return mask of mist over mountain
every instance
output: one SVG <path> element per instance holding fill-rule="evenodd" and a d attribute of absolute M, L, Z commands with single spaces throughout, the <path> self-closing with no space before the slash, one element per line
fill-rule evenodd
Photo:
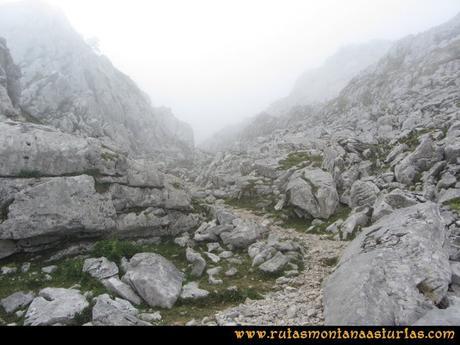
<path fill-rule="evenodd" d="M 170 110 L 163 108 L 154 108 L 146 94 L 142 92 L 130 78 L 115 68 L 107 58 L 95 52 L 71 26 L 63 14 L 57 9 L 40 2 L 22 2 L 3 5 L 0 9 L 0 32 L 7 41 L 12 56 L 22 73 L 20 81 L 22 88 L 20 106 L 23 112 L 40 123 L 51 125 L 64 131 L 98 138 L 112 142 L 135 155 L 158 154 L 167 151 L 171 154 L 178 154 L 181 160 L 190 155 L 194 146 L 192 130 L 189 126 L 176 119 Z"/>

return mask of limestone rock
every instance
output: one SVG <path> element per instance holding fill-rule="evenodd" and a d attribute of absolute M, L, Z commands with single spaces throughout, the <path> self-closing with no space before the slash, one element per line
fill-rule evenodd
<path fill-rule="evenodd" d="M 288 184 L 287 189 L 290 204 L 304 211 L 313 218 L 318 218 L 327 219 L 333 214 L 334 214 L 338 206 L 339 198 L 334 180 L 330 174 L 320 169 L 304 169 L 299 173 L 292 176 Z"/>
<path fill-rule="evenodd" d="M 153 253 L 139 253 L 131 258 L 128 269 L 122 280 L 132 286 L 139 296 L 148 304 L 153 307 L 159 306 L 165 308 L 171 308 L 179 297 L 181 291 L 183 278 L 183 273 L 178 270 L 173 264 L 161 256 Z"/>
<path fill-rule="evenodd" d="M 25 316 L 24 325 L 37 326 L 42 326 L 58 324 L 63 325 L 70 325 L 75 323 L 75 317 L 83 312 L 89 305 L 86 299 L 78 290 L 58 288 L 45 288 L 39 292 L 39 296 L 33 300 L 28 309 Z"/>
<path fill-rule="evenodd" d="M 108 294 L 104 294 L 97 297 L 92 312 L 92 323 L 96 326 L 146 326 L 150 325 L 149 323 L 141 320 L 137 317 L 139 311 L 131 305 L 128 301 L 119 298 L 111 299 Z"/>
<path fill-rule="evenodd" d="M 118 274 L 119 271 L 117 266 L 115 263 L 111 262 L 105 257 L 99 258 L 90 258 L 85 260 L 82 271 L 90 274 L 94 278 L 100 280 L 112 277 Z"/>
<path fill-rule="evenodd" d="M 8 218 L 0 226 L 0 239 L 23 239 L 52 234 L 62 236 L 81 234 L 98 234 L 112 230 L 115 226 L 114 218 L 116 214 L 113 206 L 108 197 L 95 191 L 93 177 L 83 175 L 75 177 L 62 177 L 51 179 L 22 191 L 16 195 L 14 201 L 9 207 Z"/>
<path fill-rule="evenodd" d="M 19 309 L 27 307 L 32 301 L 35 297 L 35 294 L 32 292 L 17 292 L 1 300 L 0 301 L 0 305 L 4 308 L 5 312 L 9 314 L 14 312 Z"/>
<path fill-rule="evenodd" d="M 451 276 L 448 257 L 444 244 L 446 237 L 446 230 L 437 205 L 433 203 L 425 203 L 394 211 L 393 213 L 380 219 L 377 223 L 363 230 L 345 251 L 336 270 L 329 278 L 326 284 L 324 299 L 326 324 L 359 325 L 397 325 L 412 324 L 439 303 L 446 295 Z"/>

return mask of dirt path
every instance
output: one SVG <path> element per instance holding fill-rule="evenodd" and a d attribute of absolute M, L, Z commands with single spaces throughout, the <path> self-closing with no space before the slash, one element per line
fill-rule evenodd
<path fill-rule="evenodd" d="M 319 325 L 324 323 L 322 300 L 322 283 L 331 272 L 336 260 L 341 254 L 347 242 L 335 241 L 330 240 L 321 235 L 301 233 L 293 229 L 286 229 L 271 224 L 271 232 L 278 234 L 281 238 L 294 240 L 304 246 L 305 250 L 304 261 L 304 269 L 298 276 L 291 278 L 278 278 L 274 291 L 267 294 L 263 300 L 248 300 L 242 304 L 222 311 L 216 314 L 216 319 L 219 325 L 243 324 L 260 325 L 283 325 L 287 324 L 306 325 Z M 233 209 L 242 218 L 251 219 L 259 223 L 265 219 L 245 210 Z"/>

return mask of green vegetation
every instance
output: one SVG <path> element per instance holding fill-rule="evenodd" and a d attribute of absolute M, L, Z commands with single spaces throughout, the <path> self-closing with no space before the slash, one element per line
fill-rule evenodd
<path fill-rule="evenodd" d="M 130 258 L 131 257 L 138 252 L 141 248 L 133 243 L 128 241 L 121 241 L 117 239 L 112 239 L 110 240 L 103 240 L 96 243 L 92 252 L 95 257 L 105 257 L 109 260 L 119 263 L 122 257 Z"/>
<path fill-rule="evenodd" d="M 279 170 L 287 170 L 295 166 L 299 166 L 299 168 L 304 167 L 310 164 L 311 166 L 316 167 L 320 167 L 323 160 L 321 155 L 312 155 L 307 152 L 303 151 L 295 151 L 297 152 L 292 152 L 288 154 L 287 158 L 279 161 Z"/>
<path fill-rule="evenodd" d="M 97 242 L 90 255 L 94 257 L 102 256 L 119 263 L 122 257 L 131 258 L 134 254 L 142 252 L 153 252 L 165 257 L 173 263 L 177 268 L 185 273 L 185 279 L 184 284 L 191 281 L 198 281 L 199 287 L 210 292 L 208 297 L 194 301 L 178 301 L 172 309 L 161 309 L 162 318 L 161 324 L 184 324 L 193 318 L 198 319 L 212 315 L 218 311 L 241 303 L 248 299 L 261 299 L 263 295 L 271 290 L 277 275 L 268 275 L 253 268 L 251 258 L 244 252 L 234 253 L 241 260 L 241 264 L 233 264 L 225 259 L 215 266 L 222 266 L 222 270 L 219 275 L 223 280 L 223 284 L 213 285 L 208 282 L 208 275 L 206 274 L 199 278 L 193 277 L 189 274 L 191 270 L 185 256 L 185 249 L 169 241 L 156 244 L 137 244 L 133 242 L 117 239 L 108 239 Z M 85 259 L 79 257 L 52 263 L 34 261 L 28 273 L 23 273 L 19 270 L 15 274 L 0 276 L 0 299 L 18 291 L 38 291 L 46 287 L 55 287 L 70 288 L 76 284 L 80 285 L 82 292 L 90 291 L 96 296 L 107 292 L 100 282 L 81 270 Z M 15 322 L 19 324 L 23 324 L 23 317 L 19 319 L 14 315 L 7 315 L 0 310 L 0 324 Z M 76 318 L 76 323 L 81 325 L 91 320 L 91 306 Z M 41 267 L 53 264 L 58 266 L 57 270 L 51 274 L 51 279 L 41 271 Z M 224 273 L 232 267 L 236 267 L 238 271 L 233 277 L 224 277 Z M 146 303 L 137 307 L 142 312 L 146 312 L 151 309 Z M 206 247 L 204 243 L 196 248 L 200 252 L 206 251 Z M 297 263 L 301 268 L 303 263 Z M 20 259 L 16 258 L 16 262 Z"/>
<path fill-rule="evenodd" d="M 246 253 L 239 253 L 243 264 L 239 265 L 233 265 L 225 261 L 221 261 L 218 265 L 222 267 L 221 276 L 231 267 L 239 269 L 236 275 L 232 277 L 223 277 L 223 284 L 215 285 L 209 284 L 207 275 L 205 274 L 199 279 L 191 277 L 186 273 L 186 281 L 197 281 L 200 288 L 210 292 L 209 296 L 205 298 L 193 301 L 183 301 L 179 300 L 173 308 L 168 310 L 161 310 L 162 318 L 161 324 L 184 324 L 193 318 L 197 319 L 201 319 L 206 316 L 210 316 L 220 310 L 242 303 L 248 298 L 254 300 L 263 298 L 263 295 L 271 290 L 277 276 L 271 276 L 264 274 L 256 269 L 251 267 L 251 260 Z"/>
<path fill-rule="evenodd" d="M 460 198 L 456 198 L 451 200 L 446 203 L 451 209 L 459 213 L 460 213 Z"/>

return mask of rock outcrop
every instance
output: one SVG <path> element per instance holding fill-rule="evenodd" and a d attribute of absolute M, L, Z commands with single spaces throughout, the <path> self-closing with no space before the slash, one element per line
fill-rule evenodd
<path fill-rule="evenodd" d="M 432 203 L 425 203 L 398 210 L 380 220 L 370 227 L 364 229 L 346 250 L 340 261 L 336 270 L 327 281 L 324 298 L 326 323 L 330 325 L 407 325 L 412 324 L 441 302 L 446 296 L 451 277 L 448 255 L 444 247 L 447 233 L 437 205 Z"/>

